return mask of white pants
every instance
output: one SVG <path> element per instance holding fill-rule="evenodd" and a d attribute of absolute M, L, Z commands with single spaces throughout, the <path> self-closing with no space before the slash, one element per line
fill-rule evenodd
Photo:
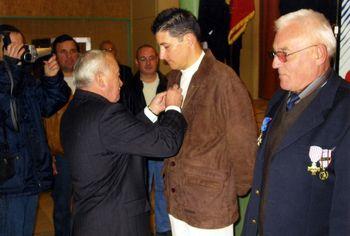
<path fill-rule="evenodd" d="M 189 225 L 185 222 L 178 219 L 169 214 L 170 221 L 171 225 L 172 235 L 175 236 L 234 236 L 234 231 L 233 224 L 228 226 L 224 228 L 214 229 L 204 229 L 193 227 Z"/>

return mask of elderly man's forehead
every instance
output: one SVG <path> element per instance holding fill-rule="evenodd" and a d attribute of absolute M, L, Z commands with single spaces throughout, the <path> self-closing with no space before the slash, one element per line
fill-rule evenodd
<path fill-rule="evenodd" d="M 298 47 L 298 45 L 302 45 L 306 43 L 311 42 L 312 40 L 311 36 L 299 25 L 295 24 L 290 24 L 283 28 L 282 28 L 276 32 L 275 38 L 273 46 L 274 49 L 287 49 L 291 47 Z"/>

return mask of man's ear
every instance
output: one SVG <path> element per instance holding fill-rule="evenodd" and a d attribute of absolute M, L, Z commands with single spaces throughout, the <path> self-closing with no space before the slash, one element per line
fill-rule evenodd
<path fill-rule="evenodd" d="M 135 64 L 137 68 L 139 68 L 139 64 L 137 58 L 135 58 Z"/>
<path fill-rule="evenodd" d="M 97 83 L 98 87 L 103 88 L 106 86 L 103 73 L 102 72 L 98 72 L 95 77 L 96 85 Z"/>
<path fill-rule="evenodd" d="M 328 56 L 329 58 L 327 47 L 323 44 L 319 44 L 321 45 L 317 45 L 316 48 L 315 56 L 316 62 L 317 65 L 321 65 L 325 63 L 326 60 L 328 60 Z"/>
<path fill-rule="evenodd" d="M 188 33 L 184 35 L 183 38 L 188 44 L 189 45 L 191 46 L 195 44 L 194 43 L 196 40 L 195 35 L 194 37 L 193 33 Z"/>

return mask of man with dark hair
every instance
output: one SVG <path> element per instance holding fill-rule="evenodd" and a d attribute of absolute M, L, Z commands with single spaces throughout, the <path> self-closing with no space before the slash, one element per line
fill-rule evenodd
<path fill-rule="evenodd" d="M 52 195 L 54 202 L 54 210 L 53 214 L 55 231 L 55 236 L 69 236 L 71 228 L 71 199 L 72 191 L 69 161 L 64 156 L 63 149 L 60 140 L 60 129 L 61 117 L 68 106 L 65 106 L 51 117 L 44 120 L 48 143 L 49 145 L 53 160 L 53 166 L 54 182 Z M 75 89 L 75 85 L 73 82 L 73 74 L 74 66 L 79 56 L 79 48 L 77 43 L 71 36 L 64 34 L 56 37 L 52 45 L 52 53 L 56 55 L 61 72 L 64 76 L 64 80 L 65 80 L 74 94 Z"/>
<path fill-rule="evenodd" d="M 153 97 L 157 94 L 166 90 L 167 86 L 167 81 L 164 75 L 157 71 L 159 59 L 156 50 L 150 45 L 144 44 L 137 49 L 135 63 L 138 69 L 138 70 L 132 80 L 128 81 L 123 89 L 125 97 L 123 101 L 123 104 L 136 115 L 147 105 L 149 105 Z M 148 175 L 149 193 L 151 193 L 152 187 L 152 183 L 154 183 L 155 195 L 155 216 L 157 236 L 166 235 L 170 235 L 170 226 L 169 217 L 167 211 L 167 207 L 164 195 L 164 187 L 162 173 L 163 165 L 163 161 L 158 159 L 148 159 Z"/>
<path fill-rule="evenodd" d="M 0 25 L 0 34 L 8 36 L 11 42 L 8 46 L 3 47 L 3 36 L 0 44 L 3 55 L 0 67 L 0 161 L 8 165 L 13 170 L 12 175 L 6 176 L 0 182 L 0 236 L 14 235 L 18 236 L 33 235 L 39 193 L 51 187 L 52 174 L 50 153 L 47 145 L 42 123 L 42 116 L 47 117 L 53 114 L 68 101 L 70 91 L 59 72 L 59 66 L 54 55 L 48 61 L 44 61 L 44 70 L 45 74 L 39 81 L 31 76 L 31 66 L 23 62 L 21 58 L 25 50 L 23 46 L 24 38 L 21 32 L 13 26 Z"/>
<path fill-rule="evenodd" d="M 160 58 L 166 60 L 173 70 L 168 75 L 168 86 L 178 84 L 182 89 L 184 99 L 182 107 L 184 115 L 188 123 L 188 127 L 182 147 L 177 155 L 165 161 L 164 168 L 165 194 L 167 198 L 173 236 L 197 235 L 210 236 L 233 236 L 233 223 L 239 218 L 237 199 L 237 195 L 242 196 L 246 194 L 250 188 L 256 147 L 256 127 L 251 102 L 247 91 L 242 82 L 231 68 L 216 60 L 210 51 L 203 51 L 200 42 L 200 28 L 194 16 L 189 12 L 182 9 L 173 8 L 162 11 L 156 18 L 152 26 L 152 30 L 160 47 Z"/>

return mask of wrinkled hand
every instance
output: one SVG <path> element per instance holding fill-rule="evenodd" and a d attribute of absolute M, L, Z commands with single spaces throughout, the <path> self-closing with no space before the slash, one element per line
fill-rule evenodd
<path fill-rule="evenodd" d="M 53 55 L 48 61 L 44 61 L 45 66 L 44 67 L 45 75 L 49 77 L 53 77 L 53 76 L 57 75 L 58 72 L 60 68 L 59 67 L 58 63 L 56 59 L 56 55 Z"/>
<path fill-rule="evenodd" d="M 149 106 L 148 106 L 152 113 L 156 114 L 154 115 L 159 115 L 160 112 L 164 111 L 166 106 L 165 105 L 165 99 L 167 92 L 163 92 L 158 94 L 152 99 L 152 100 Z"/>
<path fill-rule="evenodd" d="M 23 56 L 24 50 L 25 52 L 24 45 L 22 43 L 10 43 L 4 51 L 4 55 L 5 55 L 12 58 L 19 59 L 20 61 L 22 54 Z"/>
<path fill-rule="evenodd" d="M 166 107 L 171 106 L 171 105 L 181 107 L 183 98 L 182 93 L 182 89 L 176 84 L 175 84 L 167 90 L 167 95 L 165 101 L 165 103 Z"/>

